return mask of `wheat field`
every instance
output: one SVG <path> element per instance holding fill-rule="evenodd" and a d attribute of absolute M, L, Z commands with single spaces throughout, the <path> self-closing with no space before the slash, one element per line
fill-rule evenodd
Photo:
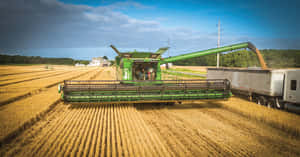
<path fill-rule="evenodd" d="M 151 104 L 68 104 L 60 101 L 56 86 L 65 79 L 88 80 L 114 80 L 116 75 L 113 67 L 102 68 L 79 68 L 64 66 L 53 66 L 53 70 L 45 70 L 43 66 L 18 67 L 0 66 L 0 83 L 1 95 L 0 100 L 1 104 L 0 109 L 0 156 L 96 156 L 200 156 L 300 156 L 300 146 L 299 127 L 298 123 L 300 119 L 299 115 L 289 113 L 264 107 L 237 97 L 233 97 L 228 100 L 206 100 L 166 106 Z"/>

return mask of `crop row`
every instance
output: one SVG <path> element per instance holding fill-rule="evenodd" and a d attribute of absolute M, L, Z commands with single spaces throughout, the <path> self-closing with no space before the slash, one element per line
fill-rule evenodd
<path fill-rule="evenodd" d="M 134 106 L 125 104 L 113 105 L 99 105 L 91 104 L 67 107 L 67 105 L 59 104 L 51 114 L 32 128 L 22 134 L 19 138 L 15 140 L 14 146 L 6 152 L 2 152 L 2 156 L 170 156 L 170 154 L 161 141 L 157 134 L 150 129 Z"/>
<path fill-rule="evenodd" d="M 38 93 L 30 95 L 21 99 L 5 105 L 0 107 L 0 122 L 1 120 L 0 129 L 0 140 L 4 138 L 8 137 L 13 133 L 17 132 L 18 134 L 18 129 L 30 121 L 35 120 L 36 117 L 40 114 L 47 110 L 51 105 L 59 100 L 60 96 L 58 92 L 57 91 L 57 86 L 54 86 L 50 87 L 45 90 L 43 90 Z M 96 74 L 100 74 L 102 70 L 93 70 L 93 71 L 82 73 L 73 76 L 73 79 L 89 79 L 95 75 Z"/>

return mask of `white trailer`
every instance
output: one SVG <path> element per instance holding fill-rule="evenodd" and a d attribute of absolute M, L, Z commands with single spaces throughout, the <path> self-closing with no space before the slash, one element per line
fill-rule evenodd
<path fill-rule="evenodd" d="M 247 96 L 251 100 L 257 102 L 258 104 L 265 105 L 272 107 L 283 108 L 296 112 L 300 112 L 300 69 L 283 69 L 271 70 L 249 69 L 223 68 L 208 68 L 207 73 L 207 79 L 228 79 L 231 83 L 232 92 L 234 93 L 241 94 Z"/>

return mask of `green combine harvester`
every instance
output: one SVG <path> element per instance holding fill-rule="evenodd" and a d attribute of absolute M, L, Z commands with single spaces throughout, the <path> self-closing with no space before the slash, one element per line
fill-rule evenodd
<path fill-rule="evenodd" d="M 191 80 L 162 80 L 161 71 L 161 65 L 181 60 L 184 60 L 197 57 L 244 48 L 248 48 L 256 53 L 263 69 L 267 67 L 266 66 L 259 51 L 249 42 L 238 44 L 190 53 L 166 58 L 162 58 L 161 56 L 168 48 L 161 48 L 156 52 L 128 52 L 120 53 L 115 47 L 111 45 L 112 49 L 117 53 L 116 62 L 117 80 L 65 80 L 63 85 L 59 85 L 59 92 L 61 92 L 61 98 L 67 102 L 77 102 L 81 103 L 86 102 L 109 103 L 157 103 L 172 104 L 176 102 L 190 101 L 204 99 L 225 99 L 231 96 L 230 82 L 227 80 L 219 79 L 209 80 L 205 79 Z"/>

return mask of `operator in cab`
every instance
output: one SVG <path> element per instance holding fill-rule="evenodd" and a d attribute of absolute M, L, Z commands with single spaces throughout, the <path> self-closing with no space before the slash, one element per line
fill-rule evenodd
<path fill-rule="evenodd" d="M 148 74 L 147 72 L 148 78 L 150 80 L 154 80 L 154 70 L 151 66 L 148 70 Z"/>

